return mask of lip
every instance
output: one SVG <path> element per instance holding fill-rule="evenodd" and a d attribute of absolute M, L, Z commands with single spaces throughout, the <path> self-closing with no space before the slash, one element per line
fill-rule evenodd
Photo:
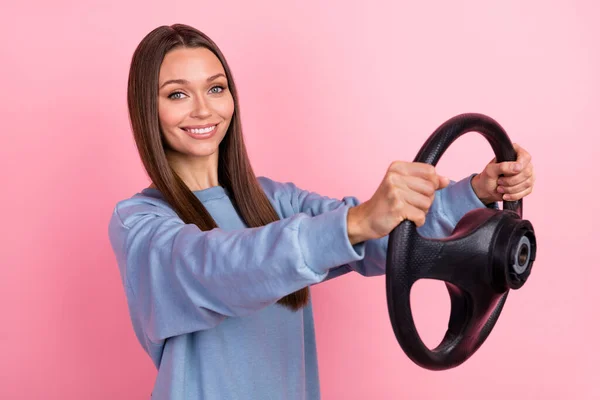
<path fill-rule="evenodd" d="M 217 131 L 218 127 L 218 124 L 207 124 L 209 125 L 197 126 L 181 127 L 180 129 L 183 131 L 190 137 L 197 140 L 204 140 L 209 139 L 213 137 Z M 183 128 L 197 129 L 209 127 L 212 127 L 210 126 L 215 126 L 215 128 L 208 134 L 195 134 Z"/>
<path fill-rule="evenodd" d="M 209 127 L 216 125 L 218 125 L 218 123 L 213 123 L 211 124 L 199 125 L 185 126 L 179 127 L 182 129 L 186 129 L 184 128 L 191 129 L 201 129 Z"/>

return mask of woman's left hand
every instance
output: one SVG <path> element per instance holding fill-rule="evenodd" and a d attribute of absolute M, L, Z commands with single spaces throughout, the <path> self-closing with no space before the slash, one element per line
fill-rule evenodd
<path fill-rule="evenodd" d="M 535 180 L 535 176 L 530 154 L 524 149 L 514 142 L 513 146 L 517 154 L 517 160 L 514 162 L 507 162 L 497 163 L 495 158 L 487 164 L 483 171 L 472 179 L 471 184 L 478 198 L 486 205 L 494 202 L 503 201 L 516 201 L 528 195 L 532 192 Z"/>

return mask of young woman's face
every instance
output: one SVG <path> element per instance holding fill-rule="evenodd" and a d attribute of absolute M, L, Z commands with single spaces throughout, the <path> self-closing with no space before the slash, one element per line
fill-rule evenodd
<path fill-rule="evenodd" d="M 218 58 L 209 50 L 204 48 L 178 48 L 167 53 L 161 65 L 159 76 L 159 88 L 158 111 L 161 128 L 170 149 L 187 156 L 198 157 L 208 157 L 214 154 L 218 156 L 218 147 L 229 127 L 234 110 L 234 101 L 229 89 L 224 69 Z"/>

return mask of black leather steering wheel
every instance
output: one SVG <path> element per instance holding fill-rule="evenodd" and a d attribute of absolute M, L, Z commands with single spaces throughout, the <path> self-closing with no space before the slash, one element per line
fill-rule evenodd
<path fill-rule="evenodd" d="M 504 305 L 510 289 L 520 289 L 529 276 L 535 258 L 537 243 L 531 222 L 522 219 L 523 207 L 520 200 L 515 202 L 503 201 L 503 209 L 482 208 L 469 211 L 457 224 L 451 236 L 441 239 L 425 238 L 418 234 L 416 226 L 412 221 L 405 220 L 390 233 L 387 256 L 386 275 L 386 288 L 389 316 L 397 340 L 408 357 L 419 366 L 432 370 L 446 370 L 460 365 L 475 353 L 486 339 L 496 323 Z M 497 162 L 516 161 L 516 153 L 508 135 L 496 121 L 482 114 L 469 113 L 456 116 L 442 124 L 428 139 L 418 153 L 414 161 L 436 165 L 442 155 L 456 139 L 467 132 L 476 131 L 483 135 L 490 144 L 495 154 Z M 410 290 L 418 279 L 434 279 L 444 281 L 450 295 L 451 310 L 447 332 L 439 345 L 433 349 L 426 348 L 416 329 L 410 306 Z"/>

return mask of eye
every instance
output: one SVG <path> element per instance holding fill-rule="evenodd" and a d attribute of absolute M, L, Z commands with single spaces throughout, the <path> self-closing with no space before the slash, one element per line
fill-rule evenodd
<path fill-rule="evenodd" d="M 224 89 L 224 87 L 219 85 L 212 87 L 209 91 L 209 93 L 221 93 Z M 215 89 L 220 89 L 217 91 L 215 91 Z"/>
<path fill-rule="evenodd" d="M 171 93 L 168 97 L 170 99 L 182 99 L 180 98 L 174 98 L 173 96 L 177 94 L 179 94 L 183 95 L 183 92 L 178 91 L 176 92 Z"/>

